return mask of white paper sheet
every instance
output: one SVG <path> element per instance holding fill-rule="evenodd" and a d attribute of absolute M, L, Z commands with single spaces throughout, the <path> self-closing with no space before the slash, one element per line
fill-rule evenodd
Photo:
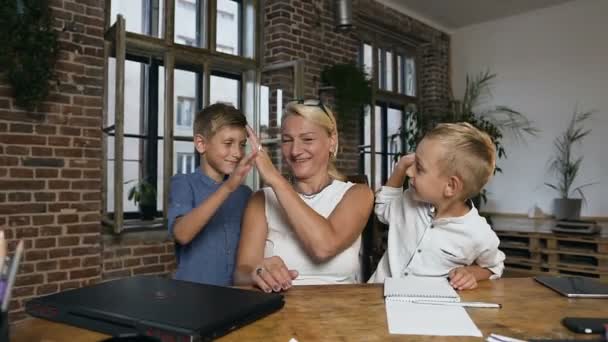
<path fill-rule="evenodd" d="M 451 306 L 420 304 L 394 300 L 388 298 L 385 300 L 389 333 L 394 334 L 426 335 L 445 336 L 471 336 L 482 337 L 482 333 L 473 322 L 464 308 L 456 306 Z"/>

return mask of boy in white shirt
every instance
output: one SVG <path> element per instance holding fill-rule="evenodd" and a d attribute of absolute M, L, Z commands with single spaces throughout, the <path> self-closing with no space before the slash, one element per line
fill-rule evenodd
<path fill-rule="evenodd" d="M 388 242 L 387 249 L 369 282 L 383 282 L 386 277 L 423 276 L 448 276 L 453 287 L 459 290 L 475 288 L 479 280 L 500 278 L 504 268 L 504 253 L 498 249 L 499 239 L 485 220 L 478 212 L 469 199 L 479 193 L 494 172 L 496 157 L 496 148 L 488 135 L 467 123 L 440 124 L 425 135 L 414 153 L 405 156 L 400 159 L 388 181 L 377 194 L 375 212 L 381 222 L 389 224 Z M 401 190 L 407 174 L 410 178 L 410 186 L 406 191 Z"/>

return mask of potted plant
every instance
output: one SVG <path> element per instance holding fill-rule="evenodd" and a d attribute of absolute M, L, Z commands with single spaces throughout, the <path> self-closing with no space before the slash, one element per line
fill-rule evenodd
<path fill-rule="evenodd" d="M 545 183 L 545 185 L 555 190 L 559 193 L 560 197 L 554 200 L 554 215 L 557 220 L 580 220 L 581 203 L 586 200 L 582 189 L 595 183 L 589 183 L 574 187 L 574 182 L 580 169 L 583 157 L 574 158 L 572 150 L 573 146 L 577 143 L 581 143 L 584 138 L 591 133 L 591 129 L 586 129 L 584 126 L 585 122 L 592 117 L 594 111 L 578 112 L 576 108 L 566 130 L 554 140 L 555 154 L 549 163 L 549 170 L 557 176 L 557 182 L 553 183 Z M 575 198 L 569 197 L 574 193 L 578 193 L 581 198 Z"/>
<path fill-rule="evenodd" d="M 416 143 L 424 136 L 425 132 L 436 124 L 447 122 L 467 122 L 487 133 L 491 138 L 495 145 L 497 153 L 497 159 L 506 158 L 507 154 L 502 142 L 505 135 L 509 135 L 524 143 L 527 136 L 536 136 L 540 130 L 524 114 L 507 106 L 487 106 L 486 102 L 491 96 L 491 87 L 497 75 L 486 70 L 473 77 L 467 75 L 464 94 L 461 100 L 452 99 L 449 111 L 438 113 L 430 113 L 414 112 L 413 121 L 405 132 L 408 146 L 413 150 Z M 479 195 L 472 200 L 478 208 L 486 199 L 486 191 L 484 188 Z M 497 164 L 495 172 L 503 172 Z"/>
<path fill-rule="evenodd" d="M 335 95 L 336 109 L 339 116 L 343 118 L 347 118 L 360 113 L 363 105 L 371 103 L 371 83 L 366 74 L 360 67 L 352 63 L 346 64 L 336 64 L 323 68 L 321 75 L 321 82 L 326 85 L 332 86 L 335 90 Z"/>
<path fill-rule="evenodd" d="M 145 180 L 131 180 L 125 183 L 137 182 L 133 185 L 129 191 L 128 199 L 133 201 L 137 205 L 139 205 L 139 210 L 142 216 L 143 220 L 153 220 L 156 213 L 156 190 L 154 186 Z"/>

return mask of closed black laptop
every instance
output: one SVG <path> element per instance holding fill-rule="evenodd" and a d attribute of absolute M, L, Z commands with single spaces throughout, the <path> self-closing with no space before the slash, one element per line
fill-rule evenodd
<path fill-rule="evenodd" d="M 180 281 L 153 276 L 139 276 L 112 281 L 34 299 L 26 303 L 26 310 L 30 315 L 98 331 L 115 336 L 137 334 L 159 337 L 163 341 L 187 341 L 191 342 L 212 339 L 267 315 L 279 309 L 284 305 L 283 295 L 273 294 Z"/>

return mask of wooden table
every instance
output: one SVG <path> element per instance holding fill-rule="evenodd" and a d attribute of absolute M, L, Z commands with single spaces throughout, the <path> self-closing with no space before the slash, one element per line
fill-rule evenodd
<path fill-rule="evenodd" d="M 286 294 L 286 304 L 282 310 L 224 336 L 220 341 L 277 341 L 288 342 L 292 337 L 300 341 L 387 341 L 450 340 L 466 338 L 400 335 L 389 335 L 381 285 L 343 285 L 339 286 L 303 286 L 290 289 Z M 608 300 L 588 299 L 568 299 L 538 284 L 530 278 L 507 278 L 499 280 L 482 282 L 477 290 L 460 292 L 462 299 L 468 301 L 488 301 L 502 303 L 503 309 L 466 309 L 485 336 L 494 333 L 519 338 L 580 338 L 584 336 L 571 333 L 560 324 L 561 317 L 570 316 L 593 317 L 608 317 Z M 40 319 L 31 319 L 11 326 L 11 342 L 60 342 L 67 341 L 96 342 L 108 337 L 102 334 Z M 468 338 L 479 342 L 479 338 Z"/>

